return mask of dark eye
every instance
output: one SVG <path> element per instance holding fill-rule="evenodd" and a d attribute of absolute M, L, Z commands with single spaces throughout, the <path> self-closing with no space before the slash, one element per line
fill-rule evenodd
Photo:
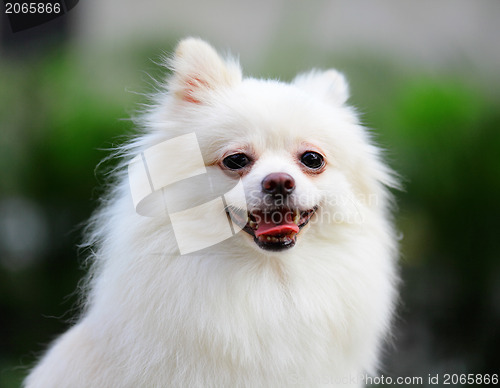
<path fill-rule="evenodd" d="M 223 162 L 224 166 L 230 169 L 235 170 L 241 169 L 250 163 L 250 160 L 248 156 L 242 153 L 238 153 L 236 154 L 230 155 L 223 159 Z"/>
<path fill-rule="evenodd" d="M 323 156 L 318 153 L 310 151 L 307 151 L 302 155 L 300 160 L 302 164 L 311 169 L 317 169 L 321 168 L 324 164 L 324 160 Z"/>

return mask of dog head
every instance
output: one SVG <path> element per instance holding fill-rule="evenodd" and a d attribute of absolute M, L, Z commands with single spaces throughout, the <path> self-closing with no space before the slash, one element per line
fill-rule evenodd
<path fill-rule="evenodd" d="M 381 186 L 393 184 L 391 174 L 379 160 L 377 148 L 370 144 L 366 130 L 360 125 L 353 109 L 345 105 L 350 91 L 344 76 L 335 70 L 315 71 L 299 75 L 291 83 L 244 78 L 236 61 L 222 59 L 211 46 L 200 40 L 191 38 L 181 42 L 168 64 L 172 72 L 167 83 L 167 93 L 161 95 L 148 119 L 155 140 L 168 133 L 169 137 L 195 132 L 207 170 L 220 172 L 235 183 L 242 181 L 246 199 L 226 204 L 225 209 L 233 222 L 244 230 L 237 235 L 259 250 L 284 251 L 293 247 L 308 235 L 321 236 L 331 235 L 333 227 L 362 222 L 369 212 L 382 208 L 384 192 Z M 314 233 L 306 231 L 314 228 Z"/>

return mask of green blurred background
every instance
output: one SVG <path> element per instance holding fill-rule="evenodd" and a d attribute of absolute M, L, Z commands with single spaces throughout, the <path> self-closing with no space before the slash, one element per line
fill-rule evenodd
<path fill-rule="evenodd" d="M 99 164 L 112 147 L 123 142 L 135 130 L 128 118 L 148 99 L 143 95 L 153 90 L 152 78 L 163 77 L 155 62 L 184 35 L 198 35 L 240 56 L 246 74 L 290 80 L 297 72 L 313 67 L 335 67 L 345 72 L 351 83 L 352 103 L 358 107 L 364 123 L 375 130 L 377 141 L 385 147 L 388 161 L 403 177 L 405 191 L 396 192 L 399 207 L 397 222 L 402 234 L 402 296 L 392 345 L 387 348 L 383 371 L 386 376 L 423 376 L 439 373 L 498 373 L 500 369 L 500 203 L 500 91 L 499 2 L 441 1 L 439 7 L 432 1 L 399 4 L 388 1 L 257 2 L 253 4 L 216 2 L 144 2 L 142 9 L 131 2 L 87 0 L 65 16 L 30 30 L 13 34 L 3 14 L 0 45 L 0 387 L 17 387 L 35 358 L 57 334 L 63 332 L 75 315 L 79 279 L 85 274 L 84 257 L 77 252 L 83 224 L 97 204 L 113 161 Z"/>

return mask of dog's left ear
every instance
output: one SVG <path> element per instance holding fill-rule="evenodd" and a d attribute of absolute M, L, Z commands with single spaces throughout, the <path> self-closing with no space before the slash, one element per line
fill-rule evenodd
<path fill-rule="evenodd" d="M 198 104 L 203 104 L 209 97 L 210 92 L 233 86 L 241 81 L 242 76 L 240 67 L 236 61 L 223 60 L 213 48 L 209 44 L 202 40 L 194 38 L 188 38 L 181 41 L 176 48 L 175 55 L 169 61 L 168 65 L 173 72 L 168 85 L 170 93 L 177 99 L 184 102 Z"/>
<path fill-rule="evenodd" d="M 293 82 L 295 85 L 309 93 L 316 96 L 340 105 L 344 104 L 349 99 L 349 85 L 344 75 L 336 70 L 330 68 L 329 70 L 323 71 L 314 70 L 310 72 L 297 75 Z"/>

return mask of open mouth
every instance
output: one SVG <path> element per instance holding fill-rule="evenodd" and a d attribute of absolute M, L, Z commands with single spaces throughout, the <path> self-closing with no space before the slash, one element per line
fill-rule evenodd
<path fill-rule="evenodd" d="M 317 209 L 317 205 L 313 208 L 308 210 L 302 211 L 298 209 L 292 209 L 284 207 L 262 211 L 263 210 L 255 210 L 247 212 L 246 216 L 239 210 L 229 207 L 228 212 L 232 220 L 241 227 L 246 232 L 253 237 L 256 244 L 263 249 L 273 251 L 279 251 L 293 247 L 296 243 L 297 235 L 300 231 L 309 221 Z"/>

